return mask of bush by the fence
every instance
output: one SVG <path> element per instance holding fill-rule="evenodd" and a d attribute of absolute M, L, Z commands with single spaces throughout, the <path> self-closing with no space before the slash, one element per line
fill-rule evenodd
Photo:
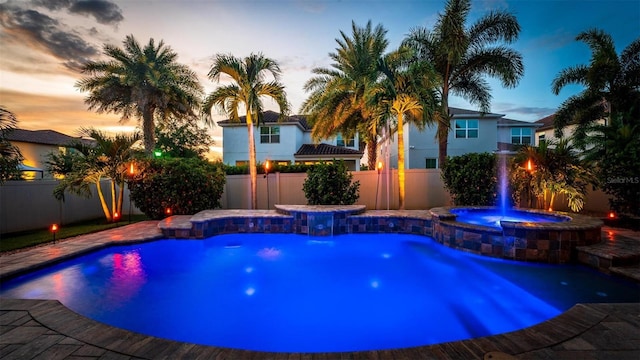
<path fill-rule="evenodd" d="M 352 182 L 353 175 L 348 170 L 343 161 L 335 161 L 332 163 L 320 163 L 316 165 L 311 169 L 307 171 L 307 177 L 303 185 L 303 190 L 309 205 L 350 205 L 355 203 L 359 197 L 359 181 Z"/>
<path fill-rule="evenodd" d="M 168 208 L 173 215 L 186 214 L 194 214 L 202 210 L 220 207 L 220 199 L 223 192 L 226 179 L 222 166 L 196 158 L 178 158 L 174 159 L 150 159 L 141 164 L 141 169 L 138 175 L 129 182 L 132 199 L 140 210 L 153 219 L 159 219 L 165 216 Z"/>
<path fill-rule="evenodd" d="M 455 205 L 488 206 L 495 205 L 497 196 L 497 180 L 496 155 L 488 153 L 471 153 L 459 156 L 448 157 L 446 162 L 442 168 L 441 174 L 445 187 L 449 192 Z"/>

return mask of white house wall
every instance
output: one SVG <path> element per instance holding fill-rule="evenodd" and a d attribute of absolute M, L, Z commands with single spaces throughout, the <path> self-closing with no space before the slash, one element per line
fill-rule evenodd
<path fill-rule="evenodd" d="M 428 126 L 421 132 L 413 125 L 406 124 L 405 127 L 405 167 L 413 169 L 425 168 L 426 164 L 426 158 L 438 158 L 439 146 L 436 137 L 437 125 Z M 455 138 L 455 120 L 452 120 L 450 130 L 448 136 L 448 145 L 447 152 L 448 156 L 458 156 L 473 152 L 493 152 L 497 150 L 498 132 L 497 119 L 493 118 L 479 120 L 478 138 Z M 393 168 L 397 168 L 397 133 L 393 138 L 393 142 L 390 149 L 390 163 Z M 510 142 L 510 131 L 507 127 L 505 134 L 509 134 L 508 141 Z M 457 118 L 457 120 L 473 120 L 473 118 Z M 504 136 L 501 129 L 500 136 Z"/>

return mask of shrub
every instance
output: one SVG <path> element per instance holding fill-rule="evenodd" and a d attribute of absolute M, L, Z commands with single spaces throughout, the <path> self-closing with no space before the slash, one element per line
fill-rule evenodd
<path fill-rule="evenodd" d="M 496 155 L 488 153 L 471 153 L 459 156 L 449 157 L 442 168 L 441 176 L 444 182 L 445 187 L 449 192 L 455 205 L 486 206 L 490 206 L 496 204 L 497 192 Z"/>
<path fill-rule="evenodd" d="M 349 173 L 346 166 L 343 161 L 335 161 L 332 163 L 319 163 L 307 171 L 307 177 L 303 185 L 303 190 L 309 205 L 350 205 L 355 203 L 359 197 L 359 181 L 352 182 L 353 175 Z"/>
<path fill-rule="evenodd" d="M 153 219 L 161 219 L 165 213 L 165 209 L 170 208 L 172 214 L 193 214 L 206 209 L 212 209 L 220 206 L 220 201 L 226 179 L 224 171 L 220 164 L 214 164 L 198 158 L 178 158 L 174 159 L 149 159 L 140 164 L 141 169 L 138 175 L 129 183 L 132 199 L 140 210 Z"/>

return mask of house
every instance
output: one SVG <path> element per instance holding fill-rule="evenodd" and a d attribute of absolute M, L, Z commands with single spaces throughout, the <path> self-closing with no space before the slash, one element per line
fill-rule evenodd
<path fill-rule="evenodd" d="M 359 170 L 363 152 L 358 149 L 359 142 L 357 136 L 347 139 L 339 135 L 320 144 L 314 144 L 311 138 L 311 129 L 303 115 L 291 115 L 282 121 L 278 121 L 279 114 L 273 111 L 264 111 L 262 124 L 254 131 L 256 150 L 256 160 L 263 163 L 268 160 L 281 165 L 296 164 L 312 164 L 322 161 L 343 160 L 350 170 Z M 224 120 L 217 122 L 223 129 L 223 163 L 230 165 L 248 165 L 249 157 L 248 153 L 246 115 L 238 121 Z"/>
<path fill-rule="evenodd" d="M 558 140 L 555 134 L 555 125 L 554 127 L 555 114 L 552 114 L 537 121 L 534 123 L 540 125 L 536 128 L 535 137 L 535 145 L 539 146 L 541 141 Z M 571 138 L 577 125 L 571 123 L 563 128 L 562 133 L 562 138 L 567 139 Z M 597 121 L 598 124 L 603 125 L 605 124 L 605 120 L 604 119 Z"/>
<path fill-rule="evenodd" d="M 451 115 L 451 126 L 448 136 L 448 145 L 447 152 L 448 156 L 457 156 L 474 152 L 514 151 L 516 145 L 534 144 L 535 129 L 541 125 L 530 122 L 506 119 L 503 114 L 486 113 L 450 107 L 449 111 Z M 404 134 L 405 152 L 405 168 L 409 169 L 426 168 L 439 168 L 438 159 L 438 141 L 436 135 L 438 125 L 428 125 L 422 132 L 414 124 L 405 124 Z M 390 167 L 397 167 L 397 132 L 388 147 Z M 387 144 L 380 144 L 379 148 L 385 151 Z"/>
<path fill-rule="evenodd" d="M 39 179 L 53 179 L 53 175 L 47 171 L 46 163 L 48 154 L 68 151 L 70 146 L 73 142 L 81 140 L 81 138 L 72 137 L 53 130 L 34 130 L 15 129 L 6 134 L 6 138 L 10 143 L 18 148 L 24 158 L 20 167 L 23 173 L 23 178 L 28 180 Z"/>

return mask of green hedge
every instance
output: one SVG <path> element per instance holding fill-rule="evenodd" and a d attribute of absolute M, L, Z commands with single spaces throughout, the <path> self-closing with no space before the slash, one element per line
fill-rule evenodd
<path fill-rule="evenodd" d="M 220 206 L 220 201 L 226 179 L 224 170 L 220 163 L 212 163 L 196 158 L 186 158 L 164 159 L 147 159 L 140 164 L 141 169 L 138 175 L 129 182 L 131 197 L 137 207 L 152 219 L 164 218 L 166 209 L 170 207 L 172 215 L 193 214 L 206 209 L 212 209 Z"/>
<path fill-rule="evenodd" d="M 497 158 L 495 154 L 485 153 L 470 153 L 460 156 L 448 157 L 446 162 L 442 168 L 441 174 L 445 187 L 449 191 L 455 205 L 484 206 L 496 205 L 497 193 Z"/>
<path fill-rule="evenodd" d="M 359 181 L 352 182 L 353 175 L 348 170 L 343 161 L 335 161 L 332 163 L 319 163 L 307 171 L 307 177 L 303 185 L 303 189 L 309 205 L 350 205 L 355 203 L 359 197 Z"/>

